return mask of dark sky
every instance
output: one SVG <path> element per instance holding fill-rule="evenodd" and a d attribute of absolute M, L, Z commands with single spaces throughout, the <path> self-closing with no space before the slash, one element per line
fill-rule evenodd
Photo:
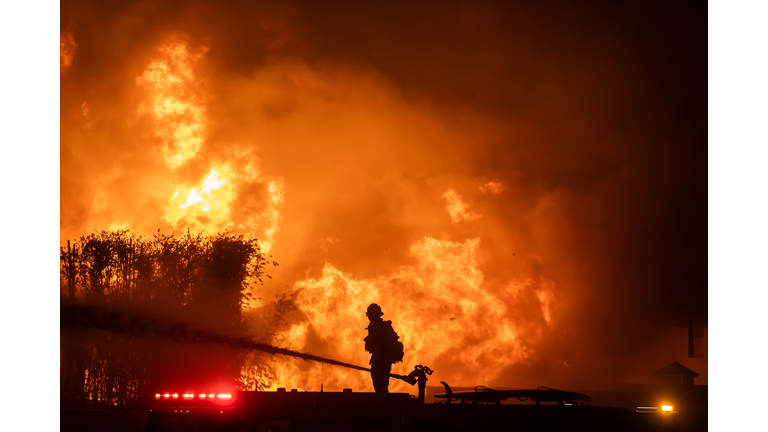
<path fill-rule="evenodd" d="M 583 385 L 590 380 L 637 380 L 674 360 L 660 341 L 670 326 L 687 326 L 691 311 L 702 326 L 707 319 L 707 4 L 532 2 L 427 2 L 419 5 L 387 2 L 128 2 L 66 1 L 61 4 L 62 45 L 72 36 L 72 63 L 61 69 L 61 242 L 94 230 L 124 226 L 136 231 L 230 228 L 266 240 L 279 266 L 263 297 L 303 288 L 296 301 L 306 309 L 295 321 L 303 342 L 284 340 L 292 348 L 347 355 L 333 329 L 324 329 L 320 316 L 357 317 L 362 314 L 344 299 L 358 286 L 381 304 L 400 332 L 445 331 L 463 342 L 450 348 L 483 353 L 472 362 L 494 369 L 481 375 L 501 385 Z M 321 307 L 316 295 L 329 267 L 344 273 L 345 288 Z M 193 187 L 201 196 L 212 169 L 226 182 L 203 201 L 178 210 Z M 449 353 L 413 348 L 439 371 L 460 370 Z M 514 355 L 494 353 L 493 345 L 506 350 L 493 321 L 515 331 Z M 469 217 L 452 220 L 446 208 L 449 189 L 462 198 Z M 175 84 L 151 74 L 165 64 L 181 80 Z M 456 328 L 434 322 L 460 312 Z M 641 372 L 627 370 L 627 357 L 648 366 Z M 497 194 L 480 188 L 491 181 L 504 186 Z M 408 324 L 405 315 L 424 317 L 423 327 Z M 475 386 L 468 376 L 453 371 L 450 377 Z M 184 156 L 180 165 L 167 158 L 178 149 Z M 463 307 L 462 299 L 474 299 L 476 309 Z"/>

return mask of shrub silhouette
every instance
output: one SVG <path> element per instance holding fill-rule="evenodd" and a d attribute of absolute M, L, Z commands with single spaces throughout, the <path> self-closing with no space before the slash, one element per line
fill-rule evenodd
<path fill-rule="evenodd" d="M 62 304 L 76 302 L 98 307 L 119 308 L 137 315 L 165 317 L 171 322 L 187 322 L 225 334 L 240 335 L 248 328 L 242 313 L 253 296 L 249 290 L 253 285 L 262 282 L 267 266 L 279 265 L 262 252 L 257 239 L 247 239 L 242 235 L 224 232 L 211 236 L 187 232 L 180 236 L 157 233 L 151 236 L 131 233 L 127 229 L 88 234 L 60 248 L 60 283 Z M 61 406 L 122 406 L 133 405 L 159 388 L 185 384 L 191 377 L 208 382 L 236 384 L 245 360 L 245 354 L 217 347 L 194 347 L 116 333 L 62 329 L 60 350 L 61 362 Z"/>

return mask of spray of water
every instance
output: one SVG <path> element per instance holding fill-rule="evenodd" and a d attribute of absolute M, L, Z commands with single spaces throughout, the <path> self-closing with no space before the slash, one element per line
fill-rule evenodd
<path fill-rule="evenodd" d="M 215 343 L 235 349 L 259 351 L 273 355 L 281 355 L 363 371 L 370 372 L 370 368 L 360 366 L 274 346 L 242 337 L 239 338 L 191 328 L 185 323 L 166 324 L 155 318 L 133 316 L 124 312 L 100 307 L 72 304 L 62 305 L 60 322 L 61 328 L 75 329 L 79 328 L 100 330 L 115 333 L 126 334 L 137 337 L 157 337 L 179 343 Z M 391 374 L 395 378 L 404 379 L 401 375 Z"/>

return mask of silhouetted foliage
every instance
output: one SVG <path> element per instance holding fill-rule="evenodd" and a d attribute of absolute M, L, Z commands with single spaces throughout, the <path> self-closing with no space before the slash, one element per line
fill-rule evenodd
<path fill-rule="evenodd" d="M 266 277 L 265 270 L 268 265 L 278 266 L 271 258 L 262 253 L 257 240 L 225 232 L 212 236 L 187 233 L 179 237 L 158 233 L 149 237 L 131 233 L 127 229 L 88 234 L 60 249 L 60 280 L 62 301 L 116 307 L 138 313 L 167 317 L 174 322 L 189 322 L 230 334 L 240 334 L 247 328 L 242 312 L 252 298 L 249 287 Z M 174 385 L 186 376 L 203 374 L 201 362 L 195 363 L 190 357 L 205 358 L 205 368 L 215 369 L 219 375 L 217 379 L 235 383 L 245 360 L 242 354 L 212 350 L 190 355 L 188 350 L 165 342 L 94 330 L 76 332 L 61 330 L 61 404 L 71 406 L 94 405 L 130 405 L 160 386 Z"/>
<path fill-rule="evenodd" d="M 241 376 L 238 380 L 238 389 L 242 390 L 259 391 L 264 391 L 267 387 L 266 383 L 274 381 L 276 376 L 274 371 L 265 357 L 265 353 L 260 351 L 253 351 L 246 354 L 244 360 L 244 365 Z M 260 340 L 265 343 L 273 341 L 275 337 L 283 326 L 287 325 L 286 317 L 298 309 L 290 297 L 284 293 L 279 295 L 275 295 L 275 300 L 271 302 L 264 312 L 267 317 L 267 322 L 265 326 L 264 332 Z"/>
<path fill-rule="evenodd" d="M 271 315 L 272 318 L 267 327 L 264 338 L 267 340 L 271 340 L 276 334 L 282 326 L 287 324 L 285 317 L 297 309 L 291 298 L 286 293 L 275 296 L 275 301 L 271 302 L 271 305 L 273 309 Z"/>

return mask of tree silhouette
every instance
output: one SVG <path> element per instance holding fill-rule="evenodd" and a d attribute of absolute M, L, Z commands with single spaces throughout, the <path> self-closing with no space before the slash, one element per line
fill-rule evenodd
<path fill-rule="evenodd" d="M 211 237 L 201 233 L 194 235 L 188 231 L 180 236 L 158 233 L 148 237 L 122 230 L 89 233 L 60 249 L 60 279 L 62 304 L 76 302 L 98 307 L 117 307 L 135 314 L 166 317 L 172 322 L 189 322 L 230 334 L 242 334 L 247 328 L 243 313 L 251 298 L 250 287 L 261 282 L 267 266 L 279 265 L 261 251 L 258 241 L 224 231 Z M 236 384 L 247 357 L 242 353 L 209 347 L 191 347 L 114 332 L 62 329 L 60 350 L 61 364 L 61 406 L 128 406 L 138 402 L 160 387 L 177 385 L 192 376 L 199 377 L 209 373 L 216 380 Z"/>

